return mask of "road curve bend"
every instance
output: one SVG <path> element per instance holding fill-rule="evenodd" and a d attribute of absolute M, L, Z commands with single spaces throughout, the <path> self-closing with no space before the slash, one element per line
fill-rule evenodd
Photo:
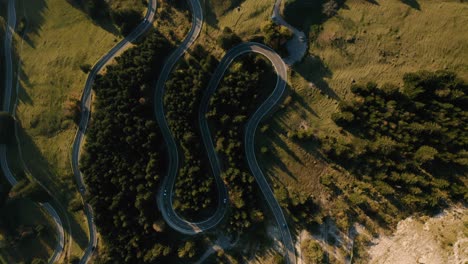
<path fill-rule="evenodd" d="M 8 0 L 7 24 L 5 37 L 4 50 L 6 63 L 5 88 L 5 92 L 2 106 L 2 110 L 6 112 L 11 112 L 13 116 L 16 108 L 16 102 L 14 106 L 11 110 L 11 99 L 13 87 L 13 74 L 12 51 L 13 32 L 15 31 L 16 19 L 15 0 Z M 37 203 L 52 217 L 57 229 L 57 244 L 50 259 L 49 257 L 48 263 L 54 263 L 59 261 L 63 253 L 64 245 L 64 231 L 62 222 L 58 214 L 50 203 Z M 2 144 L 0 147 L 0 166 L 4 175 L 12 186 L 16 185 L 18 183 L 9 167 L 7 159 L 6 146 Z M 25 166 L 25 171 L 28 171 Z"/>
<path fill-rule="evenodd" d="M 293 32 L 293 38 L 286 43 L 286 47 L 288 51 L 289 56 L 283 60 L 289 65 L 293 65 L 294 63 L 298 62 L 303 58 L 307 51 L 307 46 L 306 35 L 301 31 L 297 29 L 284 20 L 280 12 L 282 0 L 276 0 L 272 16 L 273 21 L 278 25 L 284 26 Z"/>
<path fill-rule="evenodd" d="M 229 50 L 223 58 L 212 76 L 206 93 L 207 98 L 202 99 L 204 114 L 208 109 L 209 97 L 214 94 L 221 81 L 232 62 L 238 57 L 247 53 L 257 53 L 262 55 L 269 59 L 274 67 L 277 74 L 277 82 L 273 92 L 261 105 L 249 120 L 246 126 L 244 141 L 247 161 L 250 169 L 258 184 L 269 206 L 273 213 L 281 234 L 283 243 L 287 253 L 287 262 L 291 264 L 296 264 L 296 257 L 294 245 L 287 223 L 281 208 L 272 191 L 256 160 L 254 140 L 256 130 L 260 122 L 279 102 L 286 88 L 288 74 L 287 72 L 288 68 L 282 58 L 274 51 L 263 44 L 250 42 L 243 43 Z M 209 129 L 205 117 L 201 127 L 203 133 L 209 135 Z M 209 140 L 209 148 L 214 150 L 212 140 L 210 135 Z"/>
<path fill-rule="evenodd" d="M 146 31 L 151 28 L 157 7 L 157 0 L 149 0 L 148 2 L 147 11 L 144 19 L 132 32 L 115 46 L 94 65 L 89 74 L 85 85 L 81 99 L 81 120 L 73 142 L 71 159 L 74 176 L 80 191 L 83 201 L 85 201 L 84 196 L 86 192 L 86 186 L 84 182 L 82 173 L 79 169 L 79 165 L 80 153 L 86 129 L 90 118 L 91 98 L 91 91 L 96 76 L 107 64 L 121 52 L 131 45 L 131 42 L 135 40 Z M 80 264 L 88 263 L 97 244 L 96 227 L 94 223 L 92 207 L 88 203 L 84 202 L 84 210 L 87 218 L 90 237 L 90 240 L 83 256 L 80 261 Z"/>
<path fill-rule="evenodd" d="M 178 147 L 170 130 L 165 117 L 164 106 L 165 83 L 166 83 L 172 70 L 178 61 L 183 55 L 193 44 L 200 34 L 203 24 L 203 11 L 199 0 L 189 0 L 188 2 L 192 12 L 192 26 L 187 36 L 181 44 L 170 56 L 165 63 L 157 81 L 154 98 L 155 106 L 155 115 L 167 147 L 169 158 L 168 174 L 164 179 L 157 196 L 158 207 L 164 219 L 168 224 L 172 228 L 181 233 L 188 235 L 194 235 L 200 233 L 216 226 L 220 223 L 223 218 L 226 211 L 226 205 L 220 203 L 215 212 L 212 216 L 205 220 L 200 222 L 191 222 L 184 219 L 177 214 L 173 207 L 173 190 L 178 172 L 179 164 L 179 158 Z M 224 184 L 220 178 L 216 178 L 216 181 L 219 193 L 219 202 L 228 197 Z"/>

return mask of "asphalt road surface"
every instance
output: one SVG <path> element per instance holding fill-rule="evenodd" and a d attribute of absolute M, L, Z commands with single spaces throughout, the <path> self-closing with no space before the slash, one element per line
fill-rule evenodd
<path fill-rule="evenodd" d="M 249 167 L 259 186 L 269 206 L 273 213 L 282 237 L 283 244 L 287 252 L 286 261 L 291 264 L 296 264 L 296 257 L 294 245 L 287 223 L 281 208 L 274 195 L 256 160 L 254 139 L 256 130 L 260 122 L 279 102 L 286 88 L 287 80 L 287 67 L 282 58 L 270 48 L 262 44 L 256 43 L 242 43 L 227 52 L 221 61 L 218 67 L 213 75 L 208 88 L 208 91 L 213 94 L 223 78 L 231 63 L 238 57 L 247 53 L 258 53 L 263 55 L 270 60 L 277 74 L 277 82 L 273 92 L 248 121 L 245 132 L 245 144 L 246 156 Z"/>
<path fill-rule="evenodd" d="M 189 235 L 194 235 L 214 227 L 223 219 L 226 209 L 226 204 L 220 202 L 227 198 L 227 192 L 221 179 L 216 176 L 216 182 L 218 187 L 220 203 L 215 212 L 212 216 L 205 220 L 200 222 L 191 222 L 184 219 L 175 212 L 173 206 L 173 189 L 178 172 L 179 164 L 179 155 L 177 145 L 168 126 L 164 110 L 164 101 L 165 85 L 172 70 L 178 61 L 196 40 L 200 34 L 203 24 L 203 10 L 198 0 L 188 1 L 192 12 L 192 27 L 184 41 L 170 56 L 166 61 L 158 79 L 155 92 L 155 114 L 167 147 L 169 158 L 168 174 L 164 179 L 158 194 L 158 206 L 164 219 L 168 224 L 172 228 L 181 233 Z M 217 164 L 212 163 L 212 167 L 216 167 Z"/>
<path fill-rule="evenodd" d="M 15 0 L 9 0 L 8 3 L 7 25 L 4 46 L 5 62 L 6 66 L 5 83 L 5 92 L 3 100 L 2 110 L 6 112 L 14 112 L 15 110 L 11 109 L 11 99 L 13 87 L 13 79 L 12 48 L 12 38 L 16 23 L 16 19 Z M 63 253 L 64 245 L 64 232 L 61 220 L 59 216 L 51 204 L 47 203 L 38 203 L 52 218 L 57 228 L 57 244 L 52 255 L 49 259 L 49 263 L 54 263 L 58 261 Z M 6 147 L 5 145 L 0 145 L 0 163 L 2 171 L 4 175 L 12 186 L 16 185 L 18 183 L 8 165 Z"/>
<path fill-rule="evenodd" d="M 228 194 L 220 175 L 221 171 L 208 126 L 204 115 L 208 109 L 209 98 L 216 90 L 226 71 L 234 59 L 246 53 L 254 52 L 262 54 L 270 60 L 275 68 L 278 75 L 277 83 L 275 89 L 268 99 L 264 102 L 247 123 L 245 137 L 246 156 L 251 170 L 276 219 L 287 254 L 286 260 L 291 264 L 296 263 L 294 246 L 286 220 L 280 206 L 276 200 L 268 183 L 258 165 L 255 155 L 254 141 L 256 129 L 263 118 L 279 101 L 283 94 L 286 87 L 287 73 L 287 67 L 282 59 L 271 49 L 261 44 L 255 43 L 244 43 L 230 50 L 225 56 L 216 70 L 204 95 L 199 113 L 199 120 L 204 142 L 216 181 L 219 193 L 219 202 L 216 212 L 208 219 L 202 222 L 193 223 L 183 219 L 176 214 L 172 206 L 173 188 L 178 170 L 179 157 L 176 144 L 168 127 L 164 114 L 163 99 L 165 84 L 174 66 L 180 58 L 195 41 L 199 35 L 203 24 L 203 12 L 198 0 L 189 1 L 192 11 L 192 28 L 184 41 L 169 58 L 166 62 L 161 73 L 156 86 L 155 99 L 155 112 L 168 148 L 169 156 L 169 170 L 168 175 L 164 180 L 158 195 L 158 205 L 166 222 L 174 229 L 185 234 L 196 234 L 214 227 L 223 219 L 228 204 L 220 202 L 228 198 Z M 144 21 L 129 35 L 98 61 L 89 74 L 81 100 L 82 118 L 73 144 L 72 157 L 72 163 L 74 174 L 82 196 L 84 196 L 86 189 L 79 167 L 80 150 L 87 125 L 90 117 L 91 97 L 91 89 L 95 78 L 105 65 L 127 47 L 139 36 L 151 27 L 156 8 L 156 0 L 148 2 L 148 10 Z M 92 255 L 97 244 L 96 229 L 93 220 L 93 213 L 90 204 L 84 204 L 90 232 L 90 241 L 80 263 L 87 263 Z M 11 97 L 11 83 L 12 77 L 11 50 L 6 52 L 7 70 L 6 82 L 11 82 L 6 87 L 5 98 Z M 0 146 L 1 164 L 7 177 L 12 177 L 6 162 L 5 146 Z M 5 52 L 11 45 L 11 30 L 5 41 Z M 14 12 L 14 0 L 9 0 L 9 14 L 12 7 Z M 10 101 L 5 99 L 4 108 L 8 110 L 10 106 Z M 9 21 L 14 28 L 14 14 Z M 44 205 L 45 209 L 50 211 L 51 205 Z M 57 223 L 61 220 L 52 214 Z M 298 59 L 293 58 L 287 63 L 291 63 Z M 278 10 L 278 0 L 274 13 Z M 59 249 L 63 250 L 63 243 Z M 295 33 L 298 39 L 301 36 Z"/>
<path fill-rule="evenodd" d="M 131 45 L 131 42 L 137 39 L 142 34 L 151 28 L 154 18 L 157 6 L 157 0 L 149 0 L 146 15 L 143 21 L 126 37 L 115 46 L 95 64 L 89 73 L 81 99 L 81 107 L 82 111 L 80 124 L 75 136 L 72 152 L 72 164 L 74 175 L 82 197 L 84 202 L 84 196 L 86 192 L 86 187 L 84 183 L 83 176 L 79 169 L 79 162 L 81 147 L 90 116 L 91 100 L 91 91 L 96 75 L 114 58 Z M 97 244 L 96 227 L 94 223 L 92 206 L 85 202 L 84 209 L 87 219 L 90 236 L 90 240 L 83 256 L 80 261 L 80 264 L 87 263 L 95 250 Z"/>
<path fill-rule="evenodd" d="M 179 157 L 177 145 L 168 126 L 164 111 L 164 96 L 165 84 L 176 63 L 194 42 L 200 33 L 203 23 L 203 14 L 199 1 L 189 1 L 192 9 L 192 28 L 184 41 L 166 62 L 157 82 L 155 96 L 155 113 L 165 141 L 167 146 L 169 157 L 168 175 L 164 179 L 162 186 L 158 194 L 158 205 L 166 222 L 174 229 L 184 234 L 193 235 L 207 230 L 216 226 L 223 219 L 228 205 L 222 201 L 228 198 L 228 194 L 220 175 L 221 171 L 217 155 L 214 148 L 209 128 L 205 117 L 209 104 L 209 99 L 215 92 L 226 71 L 234 60 L 241 55 L 253 52 L 262 54 L 271 61 L 278 75 L 277 83 L 274 91 L 255 113 L 247 124 L 245 140 L 247 158 L 249 166 L 261 189 L 276 219 L 287 254 L 286 261 L 291 264 L 296 264 L 296 258 L 294 244 L 288 226 L 281 208 L 275 197 L 256 160 L 254 144 L 255 131 L 260 121 L 280 100 L 286 88 L 287 72 L 287 66 L 281 57 L 271 49 L 259 43 L 243 43 L 233 48 L 224 56 L 212 77 L 208 87 L 204 94 L 200 105 L 199 122 L 203 140 L 217 185 L 219 202 L 215 213 L 208 219 L 202 222 L 191 222 L 181 218 L 173 209 L 173 189 L 178 172 L 179 164 Z"/>

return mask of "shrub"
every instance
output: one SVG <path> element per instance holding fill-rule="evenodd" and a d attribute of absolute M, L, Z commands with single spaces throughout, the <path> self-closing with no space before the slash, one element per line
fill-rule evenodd
<path fill-rule="evenodd" d="M 88 73 L 90 72 L 92 66 L 89 64 L 82 64 L 79 66 L 82 71 L 87 74 Z"/>
<path fill-rule="evenodd" d="M 228 50 L 233 47 L 242 42 L 242 39 L 233 32 L 230 28 L 226 27 L 225 27 L 222 34 L 218 40 L 218 44 L 225 50 Z"/>
<path fill-rule="evenodd" d="M 140 22 L 142 19 L 142 17 L 140 13 L 134 10 L 126 9 L 122 9 L 124 10 L 120 10 L 112 12 L 111 17 L 115 24 L 119 27 L 120 31 L 121 34 L 125 36 L 129 34 Z"/>

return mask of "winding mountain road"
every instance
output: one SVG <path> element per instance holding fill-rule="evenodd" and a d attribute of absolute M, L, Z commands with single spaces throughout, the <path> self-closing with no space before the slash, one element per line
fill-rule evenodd
<path fill-rule="evenodd" d="M 223 218 L 226 211 L 226 204 L 219 204 L 214 214 L 206 220 L 199 222 L 191 222 L 184 219 L 177 214 L 173 207 L 173 189 L 177 177 L 179 166 L 179 158 L 178 147 L 170 130 L 165 117 L 164 106 L 165 83 L 166 83 L 172 70 L 178 61 L 196 40 L 200 34 L 203 24 L 203 10 L 198 0 L 189 0 L 188 2 L 192 12 L 192 27 L 185 39 L 166 61 L 157 81 L 154 100 L 155 104 L 155 114 L 168 150 L 169 159 L 168 174 L 164 179 L 158 195 L 158 206 L 165 221 L 174 229 L 183 234 L 192 235 L 205 231 L 218 225 Z M 220 177 L 216 177 L 216 181 L 219 193 L 219 201 L 223 201 L 227 196 L 227 191 Z"/>
<path fill-rule="evenodd" d="M 210 96 L 215 92 L 225 73 L 233 61 L 241 55 L 252 52 L 262 54 L 271 61 L 278 75 L 277 83 L 273 92 L 248 121 L 245 133 L 245 144 L 247 161 L 252 172 L 276 219 L 287 254 L 287 262 L 291 264 L 296 263 L 294 246 L 286 220 L 279 204 L 275 198 L 269 185 L 257 163 L 254 146 L 255 132 L 260 122 L 280 100 L 286 88 L 287 72 L 287 67 L 283 60 L 271 49 L 261 44 L 255 43 L 243 43 L 228 51 L 213 75 L 206 93 L 203 97 L 199 113 L 199 120 L 203 139 L 217 184 L 219 197 L 219 203 L 215 213 L 207 220 L 195 223 L 184 220 L 174 211 L 172 200 L 174 183 L 178 174 L 179 156 L 176 144 L 165 119 L 163 99 L 165 86 L 171 72 L 177 62 L 196 40 L 201 32 L 203 21 L 203 11 L 198 0 L 188 0 L 192 11 L 192 27 L 187 37 L 168 59 L 165 64 L 156 85 L 155 100 L 155 113 L 168 149 L 169 159 L 169 165 L 168 176 L 164 178 L 162 186 L 158 194 L 158 205 L 166 222 L 174 229 L 184 234 L 194 235 L 214 227 L 220 223 L 224 216 L 227 209 L 227 204 L 220 202 L 229 197 L 226 188 L 221 178 L 221 171 L 217 155 L 214 149 L 212 139 L 205 116 L 208 109 Z M 79 169 L 79 160 L 81 147 L 90 116 L 91 98 L 91 91 L 96 75 L 102 70 L 104 66 L 126 48 L 139 36 L 151 27 L 157 5 L 156 0 L 150 0 L 145 18 L 135 30 L 113 48 L 95 64 L 88 76 L 81 100 L 82 117 L 75 138 L 72 151 L 72 165 L 75 177 L 84 201 L 86 191 L 83 176 Z M 96 229 L 93 219 L 93 214 L 91 206 L 85 202 L 85 213 L 87 217 L 90 236 L 90 241 L 80 263 L 87 263 L 92 255 L 97 244 Z M 8 29 L 5 48 L 5 52 L 10 47 L 9 52 L 6 52 L 7 66 L 6 83 L 12 80 L 11 54 L 11 45 L 12 33 Z M 10 182 L 14 182 L 6 160 L 6 151 L 4 146 L 0 146 L 0 155 L 2 168 Z M 14 13 L 14 0 L 9 0 L 9 29 L 14 28 L 15 18 L 10 12 Z M 5 98 L 11 98 L 11 84 L 6 86 Z M 9 110 L 10 106 L 9 100 L 5 99 L 4 109 Z M 287 63 L 291 64 L 299 59 L 293 56 Z M 274 10 L 278 14 L 280 0 L 278 0 Z M 60 219 L 51 213 L 59 226 L 61 226 Z M 290 26 L 295 33 L 295 38 L 299 39 L 301 35 Z M 58 248 L 63 251 L 63 227 L 62 230 L 62 242 Z M 45 205 L 46 210 L 54 210 L 50 205 Z M 284 25 L 288 24 L 281 19 L 279 23 Z M 55 254 L 52 260 L 56 260 Z"/>
<path fill-rule="evenodd" d="M 12 51 L 13 34 L 15 30 L 16 22 L 16 17 L 15 0 L 8 0 L 7 25 L 4 46 L 5 62 L 5 81 L 4 86 L 5 90 L 2 107 L 2 111 L 9 112 L 14 116 L 16 106 L 16 102 L 11 110 L 11 101 L 13 86 L 13 80 L 14 78 L 13 74 Z M 48 263 L 53 263 L 58 262 L 63 253 L 65 239 L 62 221 L 56 211 L 50 203 L 38 203 L 52 218 L 57 229 L 57 244 L 52 255 L 49 259 Z M 9 167 L 7 159 L 7 151 L 6 146 L 2 144 L 0 147 L 0 163 L 3 174 L 11 185 L 14 186 L 18 183 Z"/>
<path fill-rule="evenodd" d="M 296 263 L 296 257 L 294 244 L 288 225 L 281 208 L 269 184 L 260 168 L 256 159 L 255 150 L 255 134 L 260 122 L 280 101 L 286 89 L 288 75 L 287 74 L 287 68 L 283 61 L 276 52 L 267 47 L 253 44 L 251 47 L 252 51 L 263 55 L 269 59 L 273 65 L 277 73 L 277 83 L 275 89 L 266 101 L 265 100 L 249 120 L 246 127 L 244 140 L 246 156 L 250 169 L 256 180 L 269 206 L 272 211 L 278 225 L 287 254 L 286 260 L 291 264 Z"/>
<path fill-rule="evenodd" d="M 299 62 L 304 56 L 307 51 L 307 47 L 306 36 L 303 32 L 297 29 L 285 21 L 281 15 L 281 6 L 282 0 L 276 0 L 272 16 L 273 21 L 278 25 L 284 26 L 293 32 L 293 38 L 286 43 L 286 47 L 288 51 L 288 57 L 283 60 L 290 66 L 297 62 Z"/>
<path fill-rule="evenodd" d="M 249 167 L 259 186 L 268 204 L 274 215 L 282 237 L 283 244 L 287 252 L 286 261 L 291 264 L 296 264 L 296 256 L 293 241 L 285 218 L 281 208 L 274 195 L 256 160 L 254 139 L 256 130 L 260 122 L 279 102 L 286 88 L 287 80 L 288 76 L 287 71 L 288 69 L 282 58 L 274 51 L 270 48 L 262 44 L 249 42 L 239 45 L 228 51 L 221 61 L 210 81 L 207 91 L 208 96 L 214 94 L 221 81 L 232 62 L 237 58 L 247 53 L 257 53 L 262 55 L 269 59 L 274 67 L 277 74 L 277 82 L 273 92 L 263 104 L 258 109 L 249 120 L 246 127 L 244 140 L 246 155 Z M 201 126 L 202 130 L 202 134 L 209 134 L 209 129 L 206 123 Z M 203 105 L 204 110 L 208 109 L 208 105 Z M 205 98 L 202 103 L 208 104 Z M 211 137 L 210 135 L 211 148 L 212 146 Z"/>
<path fill-rule="evenodd" d="M 228 51 L 221 61 L 212 77 L 200 103 L 199 122 L 202 136 L 218 189 L 218 205 L 214 214 L 206 220 L 201 222 L 191 222 L 181 218 L 173 209 L 173 190 L 178 172 L 179 164 L 179 157 L 177 145 L 167 123 L 164 111 L 164 99 L 165 85 L 173 68 L 177 62 L 195 41 L 199 35 L 203 24 L 203 13 L 198 0 L 189 1 L 192 11 L 192 27 L 185 40 L 169 58 L 165 64 L 157 82 L 155 96 L 155 114 L 167 146 L 169 157 L 168 175 L 164 179 L 162 186 L 158 194 L 158 206 L 166 222 L 174 229 L 184 234 L 194 235 L 215 227 L 221 222 L 227 209 L 227 204 L 222 201 L 228 198 L 228 193 L 221 177 L 221 170 L 205 115 L 208 110 L 210 97 L 214 94 L 225 73 L 233 61 L 238 57 L 244 54 L 253 52 L 261 54 L 268 58 L 275 68 L 278 77 L 276 86 L 274 91 L 255 113 L 247 124 L 245 140 L 247 158 L 249 166 L 261 189 L 276 219 L 287 254 L 286 261 L 291 264 L 296 264 L 296 258 L 294 244 L 282 210 L 258 165 L 255 155 L 254 140 L 256 128 L 261 120 L 280 100 L 286 88 L 287 72 L 287 66 L 281 57 L 271 49 L 259 43 L 243 43 Z"/>
<path fill-rule="evenodd" d="M 84 183 L 83 176 L 79 168 L 80 153 L 86 129 L 90 118 L 91 98 L 91 91 L 96 76 L 107 64 L 124 50 L 132 44 L 132 42 L 149 29 L 151 28 L 154 18 L 157 6 L 157 0 L 149 0 L 146 14 L 144 20 L 126 37 L 115 46 L 95 64 L 89 73 L 81 99 L 81 120 L 73 142 L 72 153 L 72 166 L 75 178 L 79 188 L 83 201 L 85 201 L 84 197 L 86 193 L 86 187 Z M 83 256 L 80 261 L 80 264 L 87 263 L 92 255 L 97 244 L 96 227 L 94 223 L 92 207 L 87 203 L 85 203 L 84 208 L 88 224 L 90 240 Z"/>

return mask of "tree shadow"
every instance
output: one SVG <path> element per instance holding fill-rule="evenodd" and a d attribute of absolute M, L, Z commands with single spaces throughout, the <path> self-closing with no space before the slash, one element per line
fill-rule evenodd
<path fill-rule="evenodd" d="M 2 229 L 6 228 L 6 234 L 14 240 L 14 245 L 9 245 L 8 249 L 9 255 L 17 261 L 30 261 L 34 258 L 48 259 L 48 249 L 54 249 L 57 241 L 54 224 L 45 211 L 41 208 L 39 204 L 27 198 L 20 198 L 18 199 L 9 199 L 1 209 L 2 219 Z M 39 226 L 45 227 L 39 232 L 34 229 Z M 28 232 L 30 235 L 23 235 Z"/>
<path fill-rule="evenodd" d="M 100 27 L 106 31 L 114 35 L 120 35 L 119 29 L 116 27 L 111 18 L 110 14 L 110 10 L 109 6 L 106 1 L 100 1 L 102 8 L 100 8 L 100 10 L 99 15 L 93 15 L 88 12 L 87 11 L 82 2 L 83 1 L 77 0 L 66 0 L 66 2 L 76 9 L 77 9 L 86 14 L 89 19 L 96 25 Z"/>
<path fill-rule="evenodd" d="M 29 78 L 25 72 L 23 68 L 24 64 L 15 49 L 14 54 L 14 61 L 16 61 L 19 65 L 15 71 L 15 75 L 16 75 L 18 79 L 16 84 L 13 85 L 14 92 L 18 98 L 18 100 L 25 104 L 30 105 L 34 105 L 34 103 L 32 99 L 29 95 L 25 88 L 25 86 L 31 86 L 31 84 Z M 16 85 L 18 85 L 18 91 L 16 91 Z"/>
<path fill-rule="evenodd" d="M 20 101 L 25 104 L 33 106 L 34 104 L 32 99 L 26 91 L 24 86 L 23 86 L 21 82 L 17 85 L 19 85 L 19 91 L 18 95 L 17 95 Z"/>
<path fill-rule="evenodd" d="M 381 5 L 375 0 L 365 0 L 366 2 L 376 5 Z"/>
<path fill-rule="evenodd" d="M 317 117 L 318 117 L 318 115 L 310 106 L 305 100 L 303 96 L 300 96 L 297 92 L 293 91 L 292 90 L 291 95 L 292 101 L 298 103 L 298 105 L 292 103 L 290 107 L 294 109 L 294 111 L 299 113 L 303 116 L 305 116 L 307 112 L 308 113 L 309 113 Z"/>
<path fill-rule="evenodd" d="M 21 18 L 20 16 L 17 22 L 17 31 L 18 33 L 28 45 L 34 48 L 35 44 L 30 37 L 31 33 L 39 37 L 41 29 L 45 21 L 45 17 L 44 13 L 48 8 L 47 4 L 45 0 L 33 0 L 31 1 L 24 1 L 20 2 L 21 6 L 17 11 L 21 13 Z"/>
<path fill-rule="evenodd" d="M 342 232 L 338 227 L 336 221 L 330 217 L 326 217 L 323 222 L 319 229 L 319 236 L 314 236 L 314 238 L 322 242 L 322 243 L 327 244 L 334 247 L 340 247 L 342 246 L 344 242 L 341 238 L 345 236 Z"/>
<path fill-rule="evenodd" d="M 205 22 L 212 27 L 218 30 L 220 29 L 219 26 L 219 22 L 218 17 L 226 14 L 227 13 L 240 6 L 245 0 L 222 1 L 214 0 L 204 0 L 204 3 L 203 10 L 205 13 Z M 230 3 L 231 4 L 227 5 L 226 4 L 226 3 Z"/>
<path fill-rule="evenodd" d="M 88 238 L 86 233 L 70 212 L 68 212 L 68 206 L 67 202 L 71 200 L 76 192 L 76 188 L 71 188 L 62 182 L 61 184 L 51 177 L 59 177 L 54 171 L 35 143 L 22 127 L 19 123 L 17 127 L 20 142 L 20 146 L 22 150 L 23 157 L 31 173 L 33 178 L 37 179 L 40 183 L 48 188 L 60 202 L 61 204 L 54 200 L 49 201 L 57 211 L 61 219 L 64 226 L 64 232 L 68 233 L 68 229 L 65 225 L 69 224 L 73 234 L 69 234 L 78 245 L 83 249 L 87 248 Z M 18 165 L 18 161 L 9 163 L 16 164 L 15 172 L 24 170 Z M 20 157 L 17 148 L 14 148 L 16 153 L 15 157 Z M 69 178 L 74 176 L 70 173 Z"/>
<path fill-rule="evenodd" d="M 267 175 L 272 178 L 277 178 L 275 179 L 280 180 L 280 178 L 274 171 L 275 167 L 277 168 L 286 174 L 293 179 L 297 181 L 297 178 L 284 162 L 276 155 L 270 153 L 266 153 L 270 157 L 266 157 L 263 155 L 255 155 L 259 158 L 262 169 L 266 172 Z M 257 153 L 259 152 L 258 150 Z"/>
<path fill-rule="evenodd" d="M 323 62 L 319 57 L 309 55 L 305 58 L 301 64 L 297 64 L 293 66 L 293 70 L 313 85 L 315 85 L 321 92 L 335 100 L 340 100 L 339 96 L 331 89 L 325 79 L 332 77 L 332 73 L 330 70 Z"/>
<path fill-rule="evenodd" d="M 275 145 L 279 147 L 291 158 L 297 162 L 301 164 L 303 164 L 301 160 L 299 158 L 290 148 L 286 143 L 279 135 L 282 134 L 286 134 L 286 133 L 277 122 L 275 119 L 275 122 L 269 132 L 267 137 L 269 142 L 268 141 L 268 145 Z"/>
<path fill-rule="evenodd" d="M 420 5 L 417 0 L 401 0 L 401 2 L 411 7 L 412 8 L 417 10 L 420 11 L 421 9 Z"/>

